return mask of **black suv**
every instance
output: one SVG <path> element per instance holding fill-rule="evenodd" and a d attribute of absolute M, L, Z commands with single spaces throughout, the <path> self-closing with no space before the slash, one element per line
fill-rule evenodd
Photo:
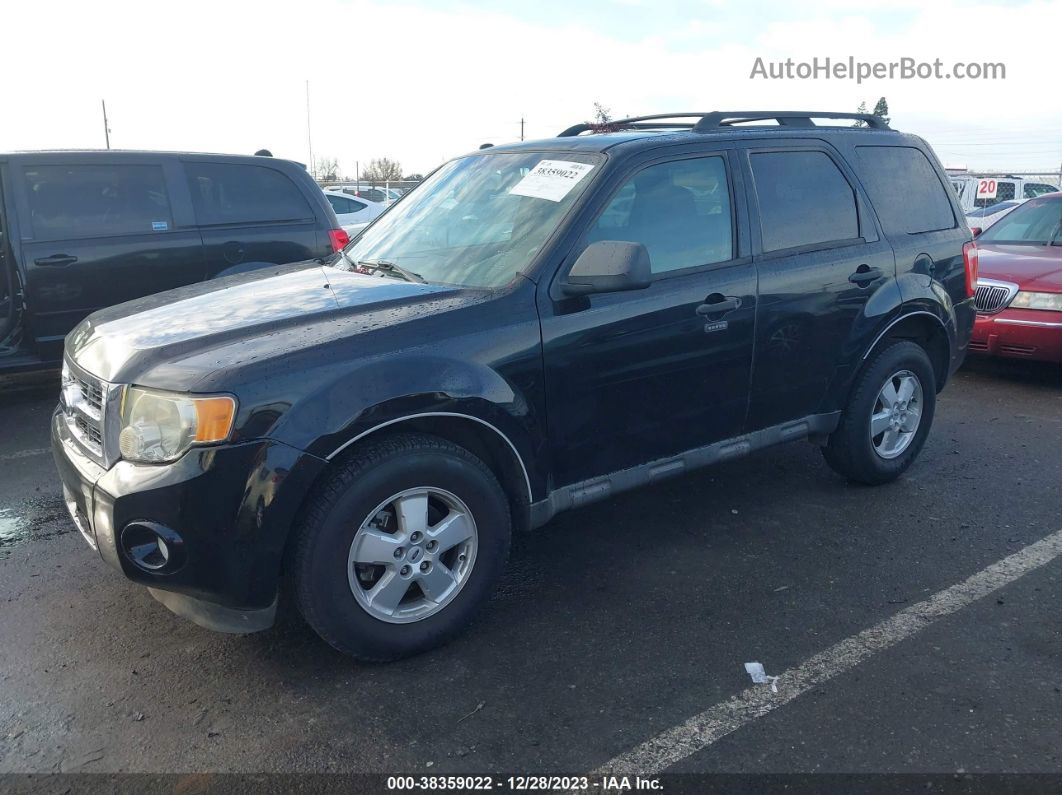
<path fill-rule="evenodd" d="M 348 242 L 320 188 L 299 163 L 265 157 L 119 151 L 0 153 L 0 371 L 9 372 L 59 364 L 64 336 L 94 310 L 162 291 L 227 274 L 331 255 Z"/>
<path fill-rule="evenodd" d="M 332 646 L 363 659 L 390 659 L 435 646 L 464 627 L 506 564 L 511 530 L 542 525 L 558 512 L 781 442 L 805 438 L 822 447 L 828 465 L 852 480 L 872 484 L 893 480 L 911 465 L 929 434 L 937 393 L 963 358 L 973 323 L 976 250 L 943 170 L 922 139 L 893 131 L 874 117 L 824 113 L 720 112 L 626 119 L 603 129 L 578 124 L 554 139 L 494 147 L 445 163 L 329 262 L 269 276 L 245 273 L 96 312 L 67 337 L 61 404 L 53 416 L 53 445 L 69 508 L 86 540 L 109 562 L 177 613 L 213 629 L 247 633 L 272 624 L 283 579 L 307 622 Z M 816 126 L 812 118 L 857 118 L 865 127 Z"/>

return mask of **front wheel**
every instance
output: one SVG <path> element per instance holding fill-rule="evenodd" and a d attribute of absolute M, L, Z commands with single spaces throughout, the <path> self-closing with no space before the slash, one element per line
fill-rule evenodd
<path fill-rule="evenodd" d="M 823 451 L 826 461 L 835 471 L 851 480 L 871 485 L 886 483 L 899 477 L 913 462 L 919 453 L 930 430 L 935 410 L 936 387 L 933 367 L 925 350 L 911 341 L 897 341 L 878 352 L 858 377 L 837 429 L 832 433 Z"/>
<path fill-rule="evenodd" d="M 418 434 L 403 434 L 371 443 L 341 465 L 312 496 L 298 528 L 292 568 L 296 601 L 304 618 L 323 639 L 342 652 L 363 660 L 384 661 L 411 655 L 446 642 L 466 626 L 490 592 L 508 557 L 511 524 L 508 499 L 492 472 L 470 452 L 441 438 Z"/>

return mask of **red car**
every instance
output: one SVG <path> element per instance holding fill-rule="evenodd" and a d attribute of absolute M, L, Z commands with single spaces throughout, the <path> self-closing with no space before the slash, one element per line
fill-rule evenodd
<path fill-rule="evenodd" d="M 975 301 L 977 312 L 974 330 L 969 346 L 971 352 L 1011 357 L 1062 362 L 1062 193 L 1051 193 L 1029 200 L 978 236 L 979 270 Z"/>

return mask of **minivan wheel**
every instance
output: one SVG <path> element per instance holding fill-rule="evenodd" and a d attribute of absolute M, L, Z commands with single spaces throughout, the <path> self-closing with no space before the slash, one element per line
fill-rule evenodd
<path fill-rule="evenodd" d="M 341 464 L 311 496 L 299 522 L 290 571 L 296 603 L 305 620 L 327 642 L 340 651 L 362 660 L 383 661 L 413 655 L 444 643 L 465 628 L 488 595 L 507 562 L 511 525 L 508 497 L 489 468 L 470 452 L 441 438 L 420 434 L 402 434 L 371 442 Z"/>
<path fill-rule="evenodd" d="M 899 477 L 912 463 L 920 451 L 930 430 L 935 408 L 936 390 L 934 370 L 925 350 L 913 341 L 897 341 L 878 352 L 859 375 L 839 424 L 823 450 L 826 461 L 833 469 L 850 480 L 872 485 L 886 483 Z"/>

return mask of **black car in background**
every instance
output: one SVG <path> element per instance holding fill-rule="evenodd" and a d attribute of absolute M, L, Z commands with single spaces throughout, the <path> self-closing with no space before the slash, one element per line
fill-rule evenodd
<path fill-rule="evenodd" d="M 68 507 L 88 543 L 107 561 L 174 611 L 210 628 L 241 633 L 272 624 L 280 594 L 291 594 L 307 622 L 336 649 L 376 661 L 422 651 L 460 632 L 487 597 L 505 564 L 512 530 L 542 525 L 557 513 L 779 443 L 804 439 L 822 447 L 828 465 L 850 480 L 876 485 L 897 478 L 914 462 L 930 431 L 937 394 L 964 358 L 975 316 L 976 247 L 943 170 L 925 142 L 863 114 L 720 112 L 622 120 L 603 133 L 579 124 L 555 138 L 494 147 L 445 163 L 327 263 L 260 278 L 233 276 L 99 311 L 67 336 L 61 403 L 52 418 L 52 443 Z M 630 554 L 668 542 L 665 516 Z M 610 573 L 588 570 L 573 592 Z M 844 119 L 845 126 L 818 126 L 819 117 Z"/>
<path fill-rule="evenodd" d="M 299 163 L 266 157 L 123 151 L 56 151 L 0 154 L 0 373 L 59 364 L 64 336 L 94 310 L 192 283 L 270 266 L 325 257 L 345 245 L 347 238 L 318 186 Z"/>

